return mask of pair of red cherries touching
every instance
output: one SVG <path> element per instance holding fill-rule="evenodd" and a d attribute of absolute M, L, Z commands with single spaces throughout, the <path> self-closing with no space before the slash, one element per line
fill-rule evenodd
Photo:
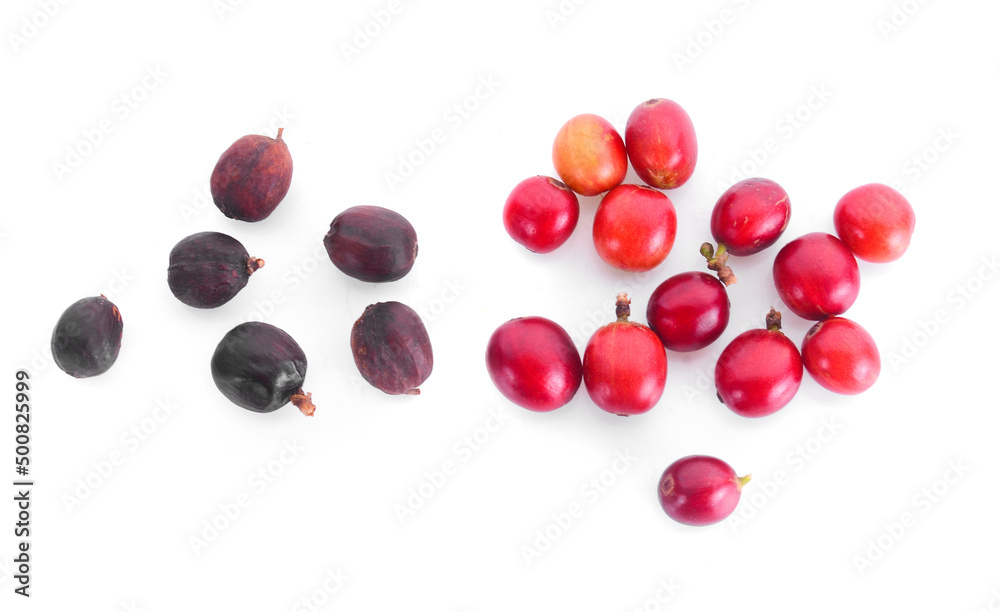
<path fill-rule="evenodd" d="M 661 398 L 666 378 L 666 348 L 681 352 L 698 350 L 717 340 L 728 324 L 730 303 L 725 287 L 736 281 L 726 263 L 730 255 L 752 255 L 774 244 L 787 226 L 791 211 L 787 193 L 773 181 L 752 178 L 732 186 L 716 203 L 710 225 L 718 250 L 706 243 L 701 250 L 718 279 L 704 272 L 685 272 L 667 279 L 653 292 L 646 311 L 649 327 L 629 321 L 629 299 L 623 294 L 617 299 L 617 321 L 598 329 L 587 344 L 582 361 L 569 335 L 556 322 L 540 317 L 518 317 L 498 327 L 487 347 L 487 366 L 494 383 L 506 398 L 532 411 L 549 411 L 568 403 L 583 381 L 592 400 L 604 410 L 621 415 L 643 414 Z M 739 334 L 721 354 L 714 373 L 719 397 L 735 413 L 752 418 L 769 415 L 788 404 L 800 386 L 803 367 L 823 386 L 838 393 L 857 394 L 871 386 L 879 374 L 880 360 L 873 338 L 860 326 L 842 316 L 859 294 L 860 278 L 856 257 L 873 262 L 894 261 L 907 249 L 914 226 L 914 212 L 903 196 L 886 185 L 870 184 L 854 189 L 839 200 L 833 215 L 838 238 L 825 233 L 810 233 L 785 245 L 774 260 L 773 278 L 780 297 L 796 315 L 819 322 L 806 334 L 801 351 L 780 331 L 780 315 L 772 308 L 765 328 Z M 645 271 L 659 265 L 671 250 L 676 230 L 676 217 L 671 201 L 656 189 L 622 184 L 629 159 L 639 176 L 651 186 L 670 190 L 689 179 L 698 153 L 691 120 L 677 104 L 661 99 L 642 103 L 629 117 L 624 144 L 609 123 L 591 114 L 574 117 L 560 131 L 553 148 L 554 165 L 565 183 L 544 176 L 527 179 L 514 188 L 504 207 L 504 224 L 511 237 L 534 252 L 550 252 L 566 241 L 578 222 L 579 204 L 575 194 L 594 195 L 607 191 L 595 216 L 593 235 L 598 254 L 609 264 L 627 271 Z M 711 524 L 730 514 L 748 477 L 738 478 L 729 465 L 713 457 L 697 455 L 680 459 L 666 469 L 660 482 L 660 501 L 667 514 L 684 524 Z"/>

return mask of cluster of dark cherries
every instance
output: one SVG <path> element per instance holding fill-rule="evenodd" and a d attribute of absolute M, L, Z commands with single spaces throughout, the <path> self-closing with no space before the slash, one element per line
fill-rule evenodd
<path fill-rule="evenodd" d="M 582 382 L 592 400 L 603 410 L 623 416 L 643 414 L 659 403 L 667 375 L 667 350 L 685 352 L 703 349 L 722 336 L 730 318 L 730 302 L 725 288 L 737 280 L 727 264 L 728 257 L 752 255 L 774 245 L 787 226 L 791 210 L 787 192 L 773 180 L 753 178 L 734 184 L 717 200 L 711 216 L 711 233 L 718 247 L 706 242 L 700 249 L 714 275 L 699 271 L 684 272 L 668 278 L 653 291 L 646 309 L 647 326 L 630 320 L 628 295 L 617 295 L 616 320 L 598 329 L 587 343 L 582 359 L 569 334 L 557 323 L 539 316 L 516 318 L 497 327 L 488 343 L 485 362 L 494 385 L 512 402 L 531 411 L 551 411 L 571 401 Z M 914 210 L 899 192 L 883 184 L 867 184 L 851 190 L 838 201 L 833 212 L 837 236 L 821 232 L 805 234 L 781 247 L 773 262 L 773 280 L 780 298 L 795 315 L 817 322 L 806 334 L 799 349 L 781 330 L 781 314 L 772 307 L 762 328 L 739 333 L 720 354 L 714 371 L 718 399 L 734 412 L 745 417 L 764 417 L 787 405 L 799 389 L 804 368 L 823 387 L 839 394 L 858 394 L 872 386 L 880 373 L 880 356 L 873 338 L 863 327 L 841 315 L 855 302 L 861 285 L 857 258 L 874 263 L 898 260 L 909 245 L 915 222 Z M 652 99 L 637 106 L 628 118 L 623 139 L 608 121 L 592 113 L 573 117 L 557 133 L 552 152 L 554 168 L 561 180 L 539 175 L 520 182 L 509 195 L 503 210 L 504 227 L 513 239 L 533 252 L 548 253 L 566 242 L 579 220 L 579 196 L 603 196 L 594 216 L 593 241 L 599 256 L 610 265 L 628 272 L 649 271 L 664 261 L 673 246 L 677 223 L 674 205 L 662 191 L 677 188 L 691 177 L 697 160 L 697 144 L 692 120 L 680 105 L 668 99 Z M 688 525 L 709 525 L 723 520 L 734 511 L 749 476 L 739 477 L 730 465 L 714 456 L 692 455 L 679 459 L 666 468 L 657 487 L 660 503 L 669 517 Z M 629 163 L 646 186 L 623 184 Z"/>
<path fill-rule="evenodd" d="M 252 321 L 236 326 L 221 339 L 211 359 L 211 372 L 217 388 L 236 405 L 257 413 L 271 412 L 291 402 L 307 415 L 315 413 L 310 394 L 302 390 L 308 363 L 301 346 L 286 331 L 267 323 Z M 433 357 L 429 336 L 418 314 L 404 303 L 389 301 L 369 305 L 352 327 L 351 346 L 358 371 L 366 381 L 389 395 L 419 394 L 419 387 L 432 373 Z M 378 206 L 356 206 L 342 211 L 333 220 L 323 241 L 332 263 L 349 276 L 365 282 L 382 283 L 400 279 L 411 270 L 418 252 L 415 228 L 400 214 Z M 228 218 L 255 223 L 268 217 L 285 197 L 292 178 L 292 160 L 280 128 L 276 138 L 250 134 L 236 141 L 220 157 L 211 175 L 211 191 L 215 204 Z M 170 252 L 167 276 L 168 287 L 179 301 L 195 308 L 217 308 L 233 299 L 247 284 L 250 276 L 264 265 L 263 260 L 252 257 L 238 240 L 221 232 L 200 232 L 180 240 Z M 116 361 L 121 345 L 123 325 L 119 308 L 102 296 L 81 299 L 65 310 L 54 329 L 51 342 L 53 359 L 61 370 L 79 379 L 105 373 Z"/>

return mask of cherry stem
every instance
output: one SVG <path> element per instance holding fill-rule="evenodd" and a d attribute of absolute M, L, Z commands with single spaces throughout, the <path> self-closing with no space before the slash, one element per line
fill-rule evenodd
<path fill-rule="evenodd" d="M 729 257 L 729 254 L 724 244 L 719 244 L 717 249 L 713 249 L 712 244 L 707 242 L 701 245 L 700 250 L 701 255 L 706 258 L 709 269 L 717 273 L 719 279 L 726 287 L 738 281 L 732 270 L 726 263 Z"/>
<path fill-rule="evenodd" d="M 630 300 L 626 293 L 618 293 L 616 301 L 616 316 L 618 322 L 627 322 L 630 315 Z"/>
<path fill-rule="evenodd" d="M 316 408 L 311 399 L 311 393 L 304 393 L 300 388 L 296 393 L 291 396 L 290 401 L 306 416 L 313 416 Z"/>
<path fill-rule="evenodd" d="M 282 138 L 282 136 L 284 128 L 283 127 L 279 128 L 278 127 L 277 135 L 275 139 L 276 141 L 280 141 Z"/>
<path fill-rule="evenodd" d="M 765 323 L 768 331 L 781 333 L 781 313 L 771 306 L 769 313 L 767 314 Z"/>
<path fill-rule="evenodd" d="M 250 257 L 247 263 L 247 268 L 248 274 L 253 274 L 257 270 L 265 266 L 265 261 L 262 259 Z"/>
<path fill-rule="evenodd" d="M 737 487 L 740 491 L 751 479 L 752 474 L 748 474 L 737 478 Z"/>

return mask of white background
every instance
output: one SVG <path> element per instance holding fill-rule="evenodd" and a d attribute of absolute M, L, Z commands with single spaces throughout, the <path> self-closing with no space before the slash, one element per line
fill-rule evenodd
<path fill-rule="evenodd" d="M 8 400 L 0 429 L 1 607 L 43 610 L 309 609 L 380 610 L 887 609 L 971 611 L 1000 604 L 996 371 L 998 59 L 995 29 L 1000 7 L 990 2 L 723 0 L 712 2 L 398 2 L 389 22 L 352 55 L 344 50 L 389 2 L 288 2 L 58 3 L 20 0 L 5 3 L 3 19 L 4 212 L 0 219 L 4 386 L 13 397 L 15 369 L 32 371 L 32 599 L 13 596 L 13 413 Z M 596 325 L 611 321 L 614 293 L 628 289 L 639 321 L 655 285 L 673 274 L 703 267 L 697 246 L 707 238 L 711 206 L 740 167 L 783 184 L 792 201 L 792 221 L 777 247 L 733 261 L 732 322 L 720 342 L 696 354 L 670 354 L 666 393 L 651 413 L 626 419 L 604 414 L 583 393 L 556 413 L 532 414 L 508 403 L 491 385 L 482 358 L 494 327 L 513 316 L 542 315 L 562 323 L 582 348 Z M 873 333 L 883 356 L 878 384 L 860 397 L 834 396 L 806 377 L 793 403 L 772 417 L 747 421 L 718 403 L 710 380 L 717 352 L 779 302 L 769 277 L 779 245 L 810 231 L 832 231 L 833 204 L 850 188 L 874 181 L 899 185 L 917 210 L 917 229 L 909 252 L 892 265 L 861 264 L 862 291 L 848 315 Z M 510 188 L 527 176 L 552 173 L 550 143 L 563 122 L 581 112 L 598 113 L 622 129 L 630 110 L 652 96 L 674 98 L 690 113 L 699 137 L 699 162 L 691 182 L 668 194 L 678 210 L 679 236 L 667 261 L 648 275 L 623 275 L 598 260 L 589 233 L 598 198 L 583 198 L 580 225 L 568 243 L 550 256 L 532 255 L 505 235 L 499 212 Z M 232 406 L 214 387 L 207 363 L 224 332 L 248 318 L 265 319 L 295 336 L 310 359 L 306 385 L 319 409 L 310 420 L 290 406 L 264 416 Z M 437 361 L 420 397 L 387 397 L 359 379 L 349 349 L 349 328 L 368 303 L 395 299 L 424 314 Z M 395 284 L 372 286 L 345 277 L 326 260 L 320 241 L 335 214 L 358 203 L 389 206 L 416 226 L 421 251 L 411 274 Z M 209 175 L 221 151 L 247 132 L 272 134 L 280 125 L 295 162 L 291 191 L 270 219 L 251 225 L 224 218 L 206 198 Z M 165 284 L 167 253 L 183 236 L 206 229 L 230 233 L 268 263 L 235 300 L 214 311 L 195 311 L 175 301 Z M 674 523 L 659 509 L 655 487 L 665 465 L 692 452 L 716 455 L 752 477 L 737 513 L 745 520 L 694 529 Z M 66 305 L 99 292 L 113 299 L 125 318 L 121 358 L 107 374 L 86 381 L 68 378 L 46 357 L 51 329 Z M 385 178 L 436 129 L 445 136 L 401 184 Z M 213 520 L 225 528 L 197 555 L 191 543 Z M 789 315 L 784 328 L 798 344 L 810 324 Z M 398 514 L 420 488 L 433 494 L 408 516 Z M 232 521 L 223 514 L 242 494 L 250 501 Z M 575 503 L 583 514 L 561 528 L 556 521 Z M 339 572 L 347 581 L 333 594 L 326 576 Z M 258 470 L 281 473 L 262 486 Z"/>

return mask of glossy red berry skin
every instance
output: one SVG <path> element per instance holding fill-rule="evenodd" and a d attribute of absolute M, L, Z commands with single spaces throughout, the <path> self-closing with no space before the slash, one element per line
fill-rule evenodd
<path fill-rule="evenodd" d="M 628 321 L 628 303 L 626 297 L 623 310 L 620 295 L 617 321 L 604 326 L 597 330 L 589 340 L 583 356 L 583 374 L 584 384 L 591 399 L 602 409 L 610 413 L 626 416 L 644 413 L 653 408 L 662 396 L 667 374 L 667 357 L 662 343 L 653 331 L 641 324 Z"/>
<path fill-rule="evenodd" d="M 860 325 L 844 317 L 834 317 L 815 324 L 807 333 L 802 344 L 802 357 L 805 368 L 816 382 L 825 388 L 838 394 L 853 395 L 865 391 L 875 383 L 879 375 L 881 366 L 880 355 L 875 342 L 871 335 Z"/>
<path fill-rule="evenodd" d="M 694 351 L 708 346 L 720 337 L 729 322 L 730 314 L 730 302 L 724 286 L 716 277 L 704 272 L 685 272 L 670 277 L 655 289 L 648 302 L 646 316 L 649 327 L 657 334 L 667 349 L 680 352 Z"/>
<path fill-rule="evenodd" d="M 582 196 L 596 196 L 622 183 L 627 173 L 628 161 L 624 141 L 612 124 L 602 117 L 592 114 L 582 114 L 572 118 L 562 126 L 555 139 L 552 152 L 553 164 L 559 177 L 571 189 Z"/>
<path fill-rule="evenodd" d="M 560 181 L 546 176 L 536 176 L 521 181 L 510 193 L 504 205 L 503 214 L 504 226 L 511 238 L 531 251 L 538 253 L 547 253 L 553 251 L 567 241 L 578 223 L 580 211 L 579 202 L 576 194 Z"/>
<path fill-rule="evenodd" d="M 778 294 L 792 312 L 806 320 L 819 320 L 844 313 L 855 302 L 860 290 L 860 273 L 855 257 L 843 242 L 836 237 L 822 232 L 817 232 L 804 235 L 786 244 L 776 255 L 773 265 L 773 278 Z"/>
<path fill-rule="evenodd" d="M 674 189 L 684 184 L 692 175 L 697 161 L 698 149 L 693 123 L 684 109 L 674 101 L 660 98 L 646 101 L 634 109 L 627 120 L 625 135 L 625 144 L 628 157 L 638 176 L 648 185 L 661 189 Z"/>
<path fill-rule="evenodd" d="M 715 457 L 704 455 L 691 455 L 679 459 L 666 468 L 659 482 L 658 491 L 661 506 L 668 516 L 682 524 L 700 526 L 715 524 L 727 518 L 736 508 L 740 500 L 742 487 L 749 481 L 749 476 L 739 477 L 729 464 Z"/>
<path fill-rule="evenodd" d="M 913 208 L 902 194 L 887 185 L 874 183 L 861 186 L 850 191 L 839 200 L 834 211 L 834 224 L 839 237 L 858 258 L 869 262 L 884 263 L 893 261 L 901 257 L 908 247 L 915 227 L 915 214 Z"/>
<path fill-rule="evenodd" d="M 803 364 L 798 348 L 778 328 L 748 330 L 740 334 L 730 342 L 720 355 L 715 368 L 715 383 L 719 399 L 732 411 L 741 416 L 755 418 L 773 414 L 791 402 L 800 387 L 803 373 Z"/>
<path fill-rule="evenodd" d="M 492 381 L 500 392 L 512 402 L 531 411 L 546 412 L 563 406 L 572 399 L 581 385 L 583 368 L 579 352 L 566 331 L 556 323 L 543 317 L 532 316 L 513 319 L 504 323 L 496 329 L 489 339 L 486 354 L 487 368 Z"/>
<path fill-rule="evenodd" d="M 676 236 L 677 224 L 676 212 L 673 203 L 663 193 L 647 187 L 635 185 L 621 185 L 609 191 L 603 198 L 596 212 L 593 227 L 593 240 L 599 256 L 611 266 L 628 272 L 639 272 L 651 270 L 664 261 L 671 250 Z"/>
<path fill-rule="evenodd" d="M 716 202 L 711 218 L 711 232 L 716 242 L 724 245 L 730 254 L 738 256 L 752 255 L 773 245 L 783 233 L 789 223 L 791 211 L 788 195 L 782 187 L 775 182 L 764 178 L 750 178 L 734 184 Z"/>

